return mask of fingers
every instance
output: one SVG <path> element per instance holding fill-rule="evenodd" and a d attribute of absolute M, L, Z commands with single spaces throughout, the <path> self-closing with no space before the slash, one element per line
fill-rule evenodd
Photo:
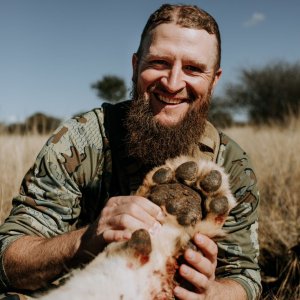
<path fill-rule="evenodd" d="M 217 246 L 213 240 L 199 233 L 195 235 L 194 240 L 195 243 L 198 248 L 198 251 L 194 251 L 191 249 L 187 249 L 184 254 L 184 257 L 188 264 L 194 268 L 195 270 L 199 272 L 205 276 L 209 279 L 215 279 L 215 270 L 217 262 L 217 254 L 218 250 Z"/>
<path fill-rule="evenodd" d="M 211 239 L 205 235 L 198 233 L 194 236 L 194 241 L 196 245 L 202 253 L 204 257 L 208 259 L 212 264 L 216 265 L 217 261 L 218 248 L 215 242 Z"/>
<path fill-rule="evenodd" d="M 115 241 L 129 240 L 131 237 L 132 233 L 128 230 L 107 230 L 103 232 L 103 239 L 108 243 Z"/>
<path fill-rule="evenodd" d="M 148 230 L 156 225 L 159 226 L 159 221 L 162 221 L 163 215 L 161 208 L 147 199 L 142 197 L 134 196 L 127 196 L 125 197 L 117 197 L 111 198 L 107 205 L 103 210 L 101 215 L 102 221 L 113 227 L 117 229 L 121 229 L 131 227 L 130 229 L 134 229 L 143 228 Z"/>
<path fill-rule="evenodd" d="M 181 276 L 185 278 L 188 281 L 199 291 L 203 291 L 207 289 L 209 284 L 209 280 L 207 276 L 199 272 L 193 268 L 184 264 L 182 266 L 181 264 L 179 271 Z"/>
<path fill-rule="evenodd" d="M 196 289 L 197 293 L 192 292 L 185 289 L 181 287 L 176 287 L 174 291 L 175 295 L 178 299 L 202 299 L 209 288 L 211 282 L 215 280 L 215 270 L 217 262 L 217 246 L 213 240 L 204 235 L 200 234 L 196 234 L 194 238 L 194 242 L 198 248 L 198 252 L 191 249 L 187 249 L 184 254 L 184 257 L 187 263 L 180 266 L 179 271 L 180 275 L 193 285 Z"/>
<path fill-rule="evenodd" d="M 151 216 L 159 221 L 163 221 L 164 215 L 161 208 L 157 205 L 149 200 L 143 197 L 137 196 L 122 196 L 118 197 L 111 197 L 107 203 L 106 207 L 118 207 L 126 205 L 129 210 L 133 207 L 132 206 L 136 205 L 141 208 Z"/>
<path fill-rule="evenodd" d="M 187 290 L 179 286 L 176 286 L 174 290 L 174 294 L 176 298 L 176 299 L 189 300 L 200 300 L 205 299 L 204 295 L 194 293 Z"/>
<path fill-rule="evenodd" d="M 107 220 L 106 226 L 107 225 L 111 228 L 116 230 L 120 229 L 126 229 L 132 232 L 138 229 L 145 229 L 154 234 L 161 226 L 159 222 L 155 221 L 155 219 L 151 217 L 152 218 L 145 218 L 145 220 L 139 219 L 139 217 L 132 216 L 128 214 L 122 214 L 114 216 L 113 216 Z"/>
<path fill-rule="evenodd" d="M 107 204 L 102 211 L 101 214 L 98 225 L 98 232 L 103 233 L 103 239 L 107 242 L 117 241 L 130 238 L 132 232 L 142 228 L 147 230 L 153 234 L 161 227 L 160 221 L 162 221 L 164 215 L 160 207 L 145 198 L 138 196 L 124 196 L 120 197 L 114 197 L 110 198 Z"/>
<path fill-rule="evenodd" d="M 215 268 L 213 263 L 208 259 L 201 254 L 201 253 L 189 249 L 185 251 L 184 256 L 185 259 L 189 265 L 202 274 L 207 278 L 212 278 L 214 275 Z M 185 265 L 182 266 L 185 267 Z"/>

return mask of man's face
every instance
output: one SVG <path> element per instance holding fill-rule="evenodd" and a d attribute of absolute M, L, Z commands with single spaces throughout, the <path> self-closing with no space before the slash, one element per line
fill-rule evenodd
<path fill-rule="evenodd" d="M 208 101 L 209 94 L 220 77 L 222 71 L 220 69 L 215 72 L 214 68 L 216 63 L 217 49 L 216 45 L 217 41 L 215 37 L 204 30 L 184 28 L 172 23 L 170 24 L 162 24 L 153 29 L 144 41 L 142 57 L 139 60 L 134 54 L 133 59 L 134 78 L 136 78 L 136 83 L 137 93 L 149 102 L 155 120 L 162 125 L 167 127 L 176 125 L 182 120 L 189 110 L 197 110 L 202 106 L 204 101 Z"/>

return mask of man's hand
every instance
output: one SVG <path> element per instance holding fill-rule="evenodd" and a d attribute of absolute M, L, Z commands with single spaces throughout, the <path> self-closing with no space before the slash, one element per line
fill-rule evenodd
<path fill-rule="evenodd" d="M 181 264 L 179 271 L 180 275 L 195 287 L 195 291 L 189 291 L 179 286 L 175 287 L 174 292 L 175 296 L 179 299 L 191 300 L 226 299 L 246 299 L 246 294 L 244 289 L 237 282 L 230 280 L 216 280 L 215 273 L 217 262 L 217 257 L 218 249 L 216 243 L 205 235 L 199 233 L 194 236 L 194 242 L 200 251 L 195 251 L 191 249 L 187 249 L 184 254 L 184 258 L 189 265 L 185 264 Z"/>
<path fill-rule="evenodd" d="M 175 287 L 175 295 L 180 299 L 204 299 L 215 280 L 215 272 L 217 261 L 217 251 L 218 253 L 217 245 L 210 239 L 206 236 L 201 234 L 196 234 L 194 238 L 194 242 L 200 251 L 195 251 L 191 249 L 187 249 L 184 254 L 184 258 L 189 265 L 185 264 L 181 264 L 179 271 L 180 275 L 193 285 L 196 289 L 197 293 L 189 291 L 179 286 Z"/>
<path fill-rule="evenodd" d="M 35 290 L 47 282 L 51 281 L 64 271 L 65 265 L 69 268 L 78 267 L 81 263 L 89 261 L 102 250 L 107 243 L 114 241 L 130 238 L 132 232 L 139 228 L 143 228 L 153 232 L 160 227 L 159 221 L 163 216 L 161 208 L 147 199 L 139 196 L 126 196 L 124 197 L 114 197 L 110 199 L 97 220 L 89 226 L 52 238 L 45 239 L 41 237 L 25 236 L 20 238 L 11 244 L 6 251 L 4 258 L 4 264 L 8 278 L 16 288 Z"/>
<path fill-rule="evenodd" d="M 103 238 L 106 243 L 127 239 L 130 239 L 132 232 L 142 228 L 147 230 L 151 233 L 153 233 L 160 228 L 161 224 L 160 223 L 163 219 L 164 215 L 160 207 L 147 199 L 139 196 L 119 196 L 119 197 L 111 197 L 102 211 L 100 216 L 96 222 L 97 230 L 97 235 L 101 233 Z"/>

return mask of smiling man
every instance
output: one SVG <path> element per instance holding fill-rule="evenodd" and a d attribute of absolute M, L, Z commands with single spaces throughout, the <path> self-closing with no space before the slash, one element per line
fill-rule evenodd
<path fill-rule="evenodd" d="M 146 198 L 132 195 L 141 183 L 145 174 L 153 167 L 162 164 L 166 159 L 182 154 L 195 155 L 215 162 L 223 167 L 230 176 L 232 190 L 239 204 L 230 213 L 224 227 L 228 234 L 225 239 L 216 243 L 204 235 L 198 234 L 193 239 L 199 251 L 188 249 L 185 253 L 185 262 L 180 267 L 180 275 L 191 284 L 192 288 L 176 287 L 173 294 L 179 299 L 258 299 L 261 289 L 258 263 L 257 210 L 259 200 L 255 177 L 249 157 L 237 144 L 224 134 L 216 130 L 206 119 L 212 92 L 222 73 L 220 66 L 221 56 L 221 43 L 218 25 L 208 13 L 195 6 L 181 5 L 164 5 L 151 15 L 143 31 L 139 48 L 132 58 L 133 70 L 133 100 L 114 105 L 107 105 L 70 120 L 61 125 L 42 149 L 33 167 L 25 176 L 18 196 L 14 198 L 11 214 L 0 228 L 1 254 L 0 282 L 2 291 L 16 290 L 31 291 L 43 287 L 66 272 L 71 267 L 78 266 L 90 260 L 111 242 L 130 238 L 132 232 L 142 227 L 155 234 L 163 217 L 161 209 Z"/>
<path fill-rule="evenodd" d="M 129 146 L 134 156 L 139 156 L 142 160 L 146 159 L 152 163 L 162 163 L 169 157 L 184 153 L 188 155 L 191 145 L 196 144 L 204 131 L 211 93 L 212 89 L 219 79 L 222 72 L 219 66 L 218 42 L 215 36 L 202 29 L 186 28 L 181 25 L 172 22 L 159 25 L 148 32 L 141 44 L 138 53 L 133 55 L 134 101 L 128 118 L 129 130 Z M 144 140 L 143 147 L 136 144 Z M 154 140 L 153 136 L 158 136 Z"/>

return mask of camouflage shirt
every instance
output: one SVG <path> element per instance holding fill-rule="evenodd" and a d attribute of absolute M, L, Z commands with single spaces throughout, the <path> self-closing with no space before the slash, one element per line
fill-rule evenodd
<path fill-rule="evenodd" d="M 147 167 L 127 157 L 124 150 L 124 140 L 125 130 L 121 125 L 128 102 L 113 106 L 104 106 L 64 122 L 54 133 L 46 143 L 38 155 L 33 166 L 24 177 L 19 194 L 13 200 L 13 207 L 10 214 L 0 228 L 0 291 L 6 291 L 11 286 L 3 268 L 3 257 L 8 246 L 18 238 L 24 235 L 35 235 L 45 237 L 51 237 L 65 233 L 90 223 L 96 219 L 109 197 L 116 195 L 127 195 L 131 193 L 141 184 L 144 174 L 148 171 Z M 259 200 L 255 175 L 248 156 L 236 143 L 223 133 L 219 133 L 220 139 L 216 153 L 215 159 L 225 170 L 230 176 L 232 190 L 239 204 L 231 212 L 224 226 L 225 230 L 229 233 L 225 239 L 218 243 L 219 250 L 216 276 L 220 278 L 229 278 L 238 282 L 245 288 L 249 299 L 257 299 L 261 291 L 260 276 L 258 264 L 258 255 L 259 251 L 257 232 L 258 227 L 257 212 Z M 202 138 L 199 148 L 204 154 L 213 152 L 209 139 Z M 114 107 L 112 110 L 105 107 Z"/>

